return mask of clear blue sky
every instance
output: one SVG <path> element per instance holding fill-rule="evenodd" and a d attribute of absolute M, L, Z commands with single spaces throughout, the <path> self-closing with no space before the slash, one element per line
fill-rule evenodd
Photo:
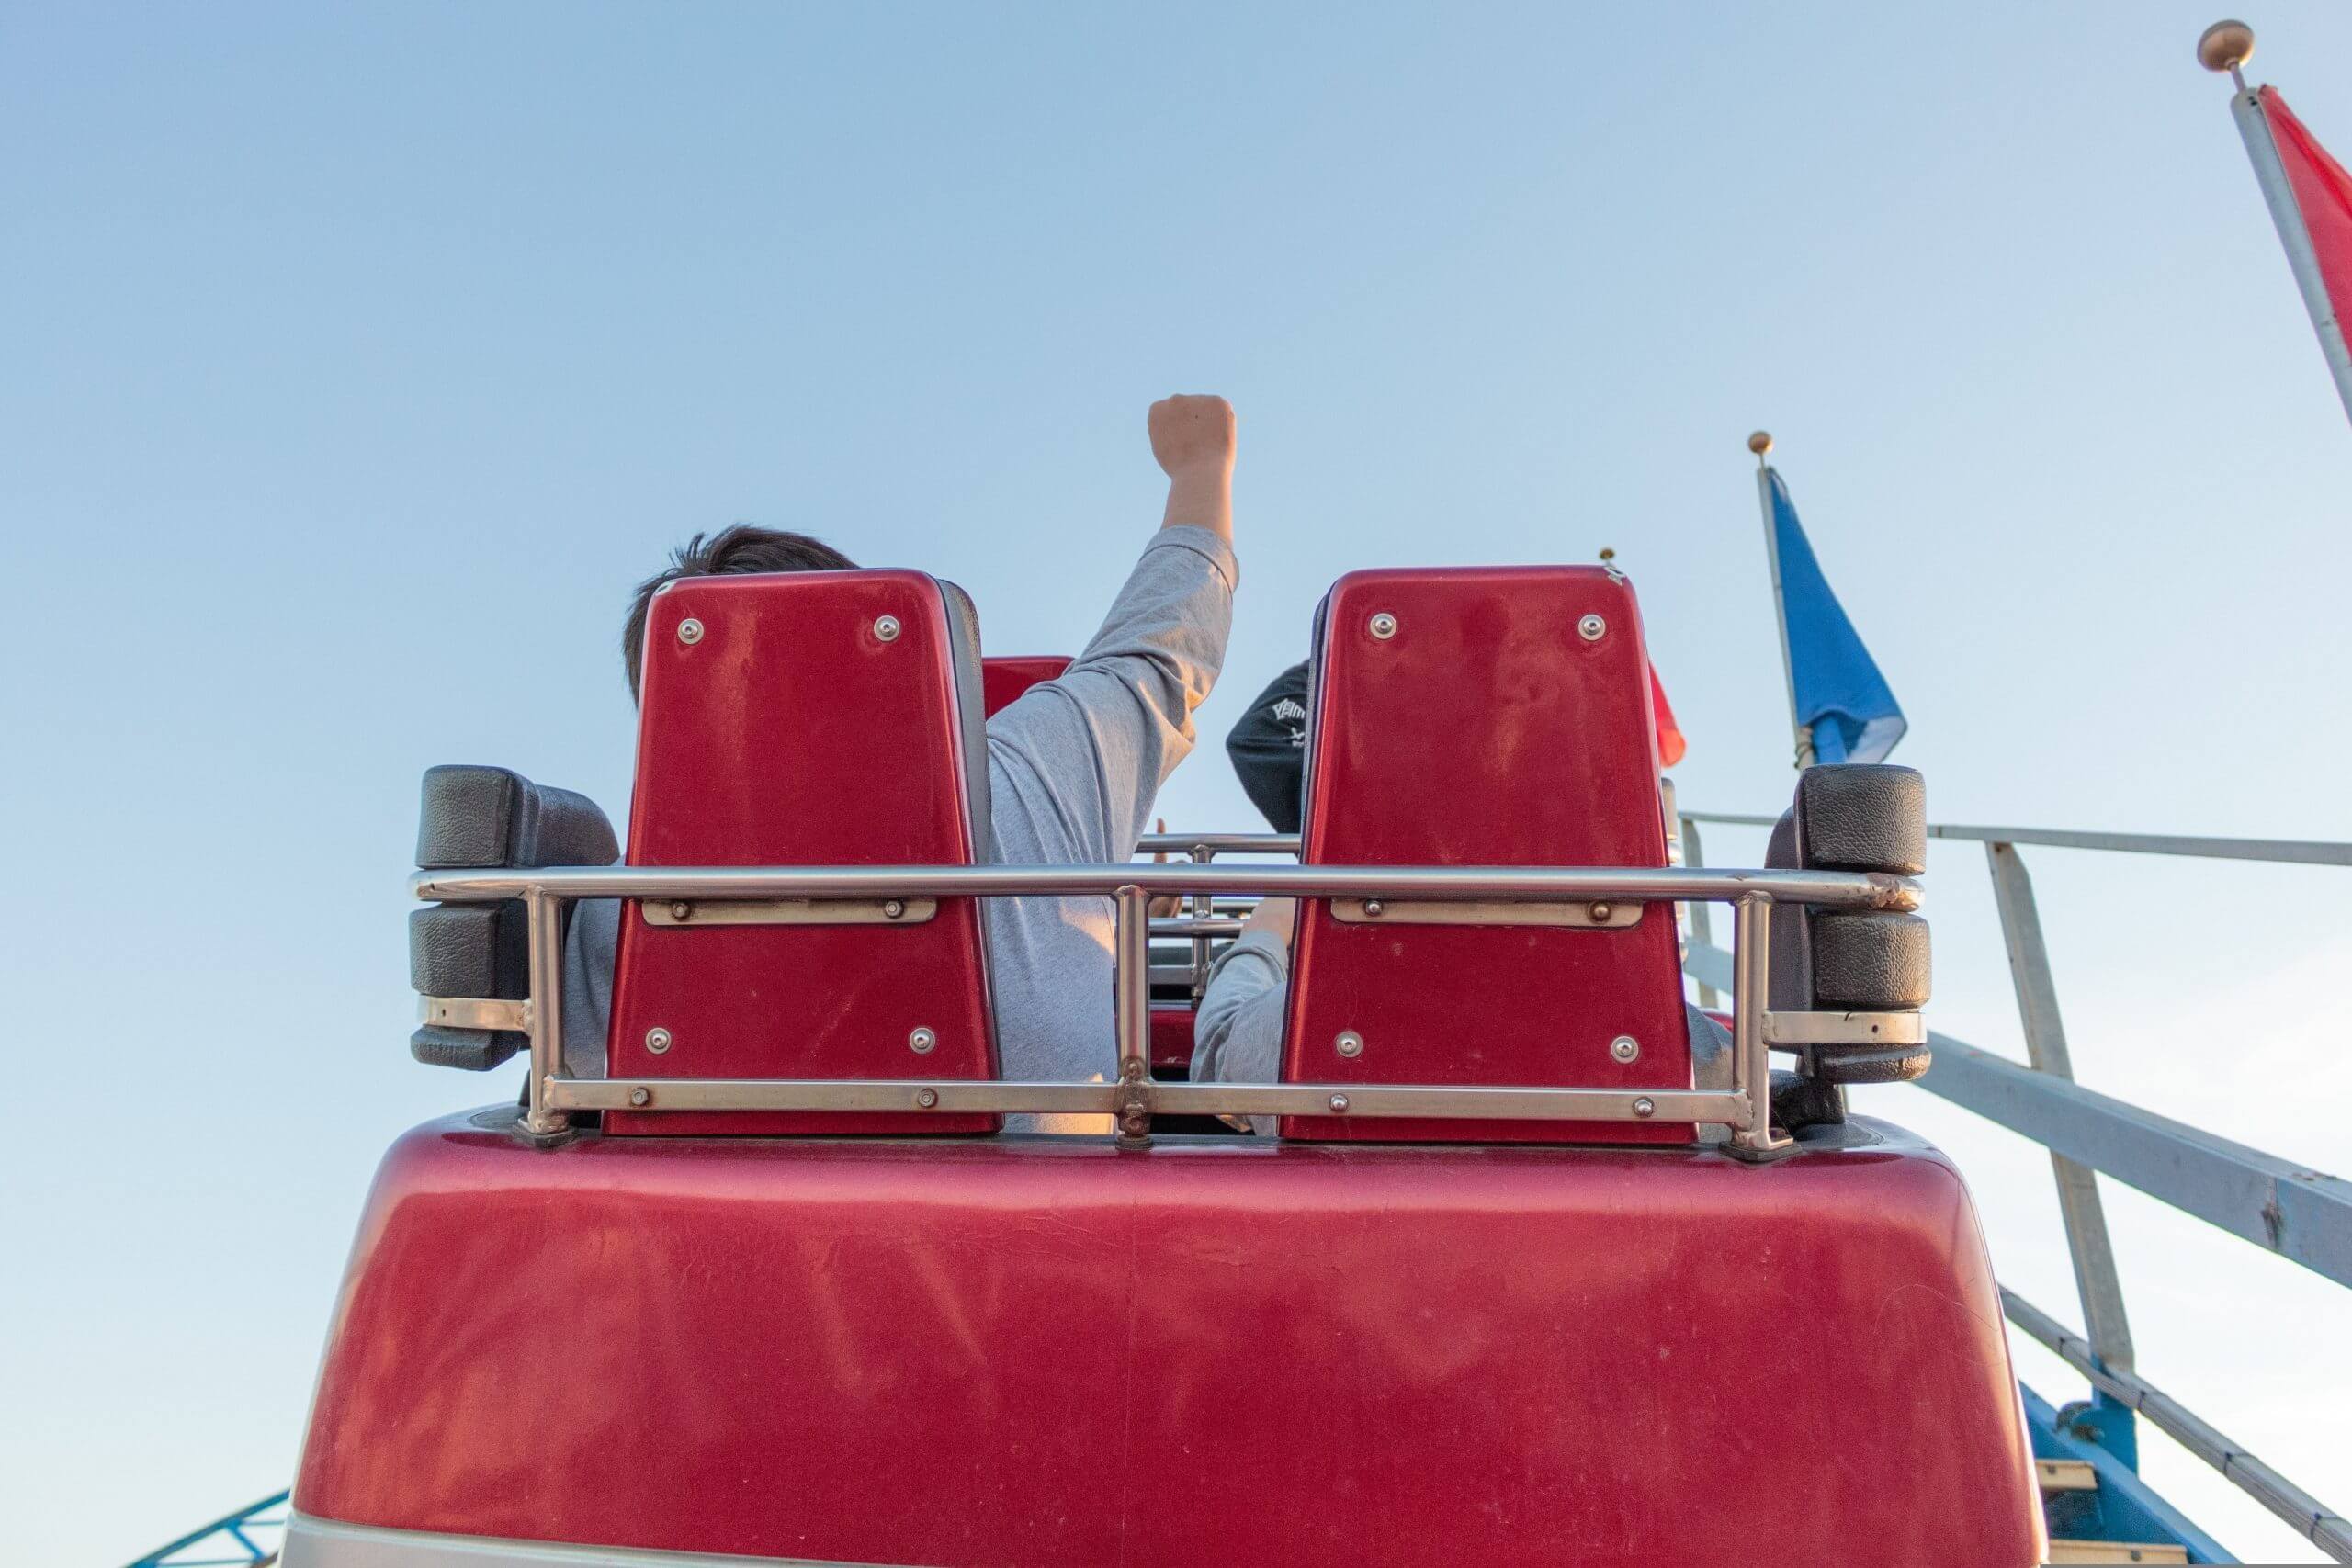
<path fill-rule="evenodd" d="M 1787 798 L 1787 735 L 1745 434 L 1766 423 L 1821 558 L 1905 704 L 1938 818 L 2352 839 L 2344 713 L 2346 428 L 2214 79 L 2189 58 L 2211 4 L 1671 6 L 1153 7 L 62 5 L 0 10 L 0 520 L 17 638 L 6 693 L 10 1131 L 0 1142 L 0 1459 L 22 1562 L 109 1563 L 286 1479 L 356 1206 L 382 1145 L 407 1123 L 514 1091 L 411 1065 L 402 921 L 418 772 L 434 761 L 498 761 L 624 809 L 633 731 L 614 640 L 627 590 L 682 535 L 743 517 L 817 531 L 866 562 L 929 567 L 971 589 L 997 651 L 1074 649 L 1158 512 L 1141 412 L 1169 389 L 1223 390 L 1241 410 L 1240 602 L 1229 670 L 1164 810 L 1179 825 L 1246 826 L 1247 809 L 1215 745 L 1261 681 L 1298 654 L 1315 598 L 1354 566 L 1621 557 L 1693 750 L 1679 778 L 1686 804 L 1758 811 Z M 2034 857 L 2083 1077 L 2324 1167 L 2347 1166 L 2340 1004 L 2352 930 L 2341 873 L 2156 867 L 2053 852 Z M 2340 1507 L 2352 1491 L 2343 1294 L 2128 1193 L 2111 1197 L 2145 1371 Z M 2076 1315 L 2040 1153 L 1908 1090 L 1875 1103 L 1947 1141 L 1975 1181 L 2005 1277 L 2066 1319 Z M 1953 846 L 1933 866 L 1941 1028 L 2018 1049 L 1980 857 Z M 2322 137 L 2352 152 L 2352 11 L 2279 3 L 2256 15 L 2262 67 Z M 2294 1540 L 2154 1438 L 2148 1464 L 2240 1551 L 2285 1557 Z M 2021 1356 L 2053 1398 L 2080 1385 Z"/>

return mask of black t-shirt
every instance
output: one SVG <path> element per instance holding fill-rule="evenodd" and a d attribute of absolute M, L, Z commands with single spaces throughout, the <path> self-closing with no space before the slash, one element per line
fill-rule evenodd
<path fill-rule="evenodd" d="M 1227 737 L 1227 750 L 1244 791 L 1279 833 L 1296 833 L 1301 830 L 1303 775 L 1307 719 L 1307 665 L 1303 661 L 1280 674 L 1253 702 Z"/>

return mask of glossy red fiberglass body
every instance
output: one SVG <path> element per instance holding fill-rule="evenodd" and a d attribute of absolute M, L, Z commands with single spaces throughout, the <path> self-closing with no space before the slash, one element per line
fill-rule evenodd
<path fill-rule="evenodd" d="M 1622 577 L 1599 568 L 1547 567 L 1361 571 L 1340 578 L 1327 600 L 1320 627 L 1305 812 L 1304 859 L 1322 864 L 1663 866 L 1667 852 L 1646 660 L 1634 593 Z M 1283 1071 L 1288 1081 L 1690 1089 L 1690 1061 L 1673 908 L 1653 904 L 1626 930 L 1342 923 L 1325 901 L 1308 902 L 1298 918 Z M 1292 1117 L 1285 1137 L 1645 1143 L 1688 1141 L 1688 1124 L 1395 1122 Z M 1620 1063 L 1610 1047 L 1621 1034 L 1637 1041 L 1638 1059 Z M 1343 1031 L 1363 1042 L 1353 1058 L 1334 1048 Z"/>
<path fill-rule="evenodd" d="M 977 640 L 936 581 L 909 570 L 687 577 L 654 597 L 650 609 L 628 862 L 633 865 L 973 864 L 976 836 L 969 818 L 979 719 Z M 989 1078 L 997 1072 L 978 909 L 973 900 L 941 899 L 932 919 L 895 924 L 650 925 L 635 902 L 624 908 L 612 998 L 609 1073 L 625 1077 Z M 612 1134 L 979 1131 L 995 1126 L 996 1117 L 708 1112 L 611 1113 L 605 1125 Z M 909 1043 L 917 1029 L 931 1030 L 936 1047 L 920 1055 Z M 658 1027 L 671 1043 L 658 1055 L 647 1043 Z M 959 692 L 959 660 L 972 689 Z"/>
<path fill-rule="evenodd" d="M 2028 1563 L 2040 1560 L 2040 1517 L 1994 1284 L 1965 1187 L 1945 1160 L 1897 1130 L 1856 1123 L 1857 1147 L 1815 1148 L 1760 1168 L 1705 1150 L 1340 1145 L 1179 1138 L 1124 1151 L 1106 1139 L 582 1139 L 538 1151 L 498 1130 L 511 1111 L 430 1124 L 396 1145 L 378 1177 L 337 1306 L 293 1502 L 307 1516 L 407 1529 L 864 1563 L 1072 1565 L 1396 1563 Z"/>
<path fill-rule="evenodd" d="M 987 716 L 991 717 L 1034 685 L 1060 676 L 1070 661 L 1063 656 L 997 656 L 983 660 L 984 703 Z"/>

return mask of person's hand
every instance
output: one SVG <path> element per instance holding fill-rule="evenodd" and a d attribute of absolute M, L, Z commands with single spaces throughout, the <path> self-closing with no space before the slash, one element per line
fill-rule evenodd
<path fill-rule="evenodd" d="M 1154 457 L 1171 479 L 1200 473 L 1230 477 L 1235 461 L 1238 425 L 1232 406 L 1222 397 L 1212 395 L 1175 395 L 1154 403 L 1148 412 L 1148 426 Z"/>
<path fill-rule="evenodd" d="M 1161 526 L 1196 526 L 1205 528 L 1229 543 L 1232 538 L 1232 480 L 1237 445 L 1236 418 L 1230 404 L 1217 396 L 1179 395 L 1153 404 L 1148 414 L 1148 427 L 1154 456 L 1171 481 Z"/>
<path fill-rule="evenodd" d="M 1261 900 L 1245 921 L 1244 935 L 1252 931 L 1268 931 L 1285 949 L 1292 943 L 1297 900 L 1284 897 L 1268 897 Z"/>

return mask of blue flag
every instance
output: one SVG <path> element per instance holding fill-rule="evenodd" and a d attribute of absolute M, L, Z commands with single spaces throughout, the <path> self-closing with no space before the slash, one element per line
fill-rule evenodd
<path fill-rule="evenodd" d="M 1907 723 L 1894 695 L 1824 576 L 1778 471 L 1768 469 L 1773 531 L 1797 722 L 1809 728 L 1815 761 L 1871 763 L 1883 761 L 1907 730 Z"/>

